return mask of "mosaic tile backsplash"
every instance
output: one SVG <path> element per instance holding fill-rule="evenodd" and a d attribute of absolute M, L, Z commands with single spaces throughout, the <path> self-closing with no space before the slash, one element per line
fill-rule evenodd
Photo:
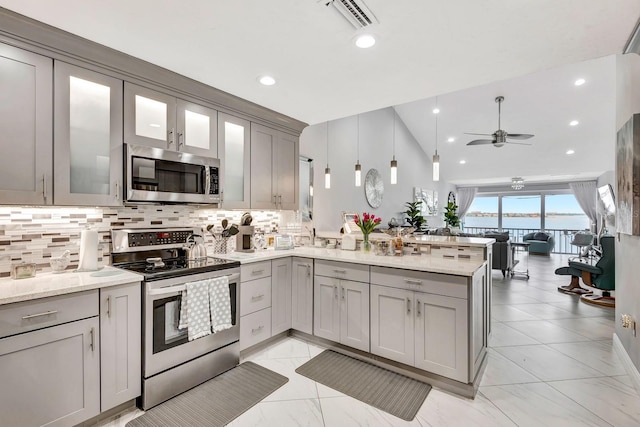
<path fill-rule="evenodd" d="M 66 250 L 71 251 L 71 262 L 67 269 L 71 270 L 77 268 L 80 239 L 80 232 L 87 227 L 97 230 L 99 235 L 98 265 L 106 265 L 110 264 L 111 239 L 110 232 L 111 228 L 180 227 L 202 228 L 208 252 L 212 255 L 214 239 L 205 229 L 209 223 L 219 227 L 223 218 L 227 218 L 230 224 L 239 224 L 243 211 L 229 211 L 178 205 L 174 206 L 145 205 L 134 207 L 99 208 L 53 207 L 49 208 L 9 206 L 0 206 L 0 277 L 10 277 L 11 264 L 30 262 L 36 263 L 38 271 L 51 271 L 49 261 L 51 257 L 59 256 Z M 289 229 L 298 216 L 294 211 L 251 211 L 256 230 L 267 234 L 277 234 L 280 230 L 282 217 L 287 221 L 282 229 Z M 235 239 L 229 239 L 228 251 L 235 250 Z"/>

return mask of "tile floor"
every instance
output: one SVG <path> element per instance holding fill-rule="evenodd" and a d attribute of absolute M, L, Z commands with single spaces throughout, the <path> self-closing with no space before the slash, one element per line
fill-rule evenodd
<path fill-rule="evenodd" d="M 587 305 L 574 296 L 562 294 L 556 290 L 556 286 L 568 283 L 567 277 L 553 275 L 554 268 L 566 264 L 566 256 L 555 255 L 551 257 L 532 256 L 529 262 L 530 280 L 519 276 L 503 279 L 499 270 L 493 274 L 493 335 L 490 343 L 488 364 L 477 397 L 472 400 L 433 388 L 413 422 L 407 422 L 344 395 L 295 373 L 295 369 L 322 351 L 321 347 L 293 338 L 287 338 L 245 358 L 288 377 L 289 382 L 231 423 L 233 427 L 256 426 L 492 426 L 640 426 L 640 396 L 634 388 L 612 348 L 612 337 L 614 330 L 614 310 Z M 143 412 L 136 410 L 121 415 L 118 419 L 101 425 L 111 427 L 122 426 Z"/>

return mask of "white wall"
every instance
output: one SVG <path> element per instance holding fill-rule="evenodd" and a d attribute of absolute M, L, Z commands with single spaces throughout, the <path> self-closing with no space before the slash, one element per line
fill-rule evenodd
<path fill-rule="evenodd" d="M 384 227 L 391 217 L 402 218 L 406 202 L 413 200 L 413 187 L 420 187 L 438 191 L 441 208 L 446 200 L 451 186 L 441 180 L 435 186 L 432 180 L 432 153 L 426 154 L 404 125 L 400 118 L 396 116 L 395 154 L 398 165 L 398 184 L 391 186 L 390 181 L 390 163 L 392 156 L 394 111 L 392 107 L 360 114 L 360 162 L 362 166 L 363 186 L 358 188 L 354 184 L 354 168 L 357 158 L 358 125 L 356 116 L 347 117 L 329 122 L 329 166 L 331 170 L 331 189 L 324 189 L 324 172 L 327 162 L 327 122 L 305 128 L 300 138 L 300 154 L 314 159 L 314 201 L 313 214 L 316 229 L 320 231 L 338 231 L 341 227 L 341 211 L 360 212 L 370 212 L 382 218 Z M 367 204 L 364 192 L 364 177 L 370 168 L 375 168 L 381 173 L 384 183 L 384 193 L 383 202 L 380 208 L 374 209 Z M 427 218 L 429 228 L 443 226 L 442 215 Z"/>
<path fill-rule="evenodd" d="M 618 233 L 616 241 L 616 327 L 615 332 L 635 366 L 640 371 L 640 334 L 634 337 L 630 329 L 624 329 L 618 320 L 623 313 L 631 315 L 636 321 L 640 323 L 640 287 L 637 262 L 640 257 L 640 236 L 634 236 Z M 620 129 L 634 113 L 640 113 L 640 56 L 633 54 L 618 57 L 617 70 L 617 94 L 616 129 Z M 615 149 L 615 144 L 611 149 Z M 614 191 L 618 192 L 614 186 Z"/>

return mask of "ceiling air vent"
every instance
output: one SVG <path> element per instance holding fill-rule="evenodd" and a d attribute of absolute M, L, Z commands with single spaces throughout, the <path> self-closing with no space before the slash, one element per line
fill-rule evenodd
<path fill-rule="evenodd" d="M 344 16 L 349 22 L 352 25 L 357 29 L 363 28 L 378 22 L 374 15 L 364 3 L 362 0 L 357 1 L 351 0 L 336 0 L 326 1 L 322 2 L 327 6 L 332 6 Z"/>

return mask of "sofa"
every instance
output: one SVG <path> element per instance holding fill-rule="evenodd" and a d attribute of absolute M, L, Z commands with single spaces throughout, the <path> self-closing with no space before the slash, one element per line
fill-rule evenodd
<path fill-rule="evenodd" d="M 492 265 L 492 269 L 500 269 L 504 277 L 513 270 L 513 263 L 511 245 L 509 233 L 507 232 L 488 231 L 484 235 L 485 238 L 492 238 L 496 240 L 493 244 L 492 249 L 493 256 Z"/>
<path fill-rule="evenodd" d="M 549 255 L 553 251 L 555 244 L 555 240 L 553 236 L 544 232 L 534 232 L 523 235 L 523 242 L 529 243 L 529 254 L 538 254 Z"/>

